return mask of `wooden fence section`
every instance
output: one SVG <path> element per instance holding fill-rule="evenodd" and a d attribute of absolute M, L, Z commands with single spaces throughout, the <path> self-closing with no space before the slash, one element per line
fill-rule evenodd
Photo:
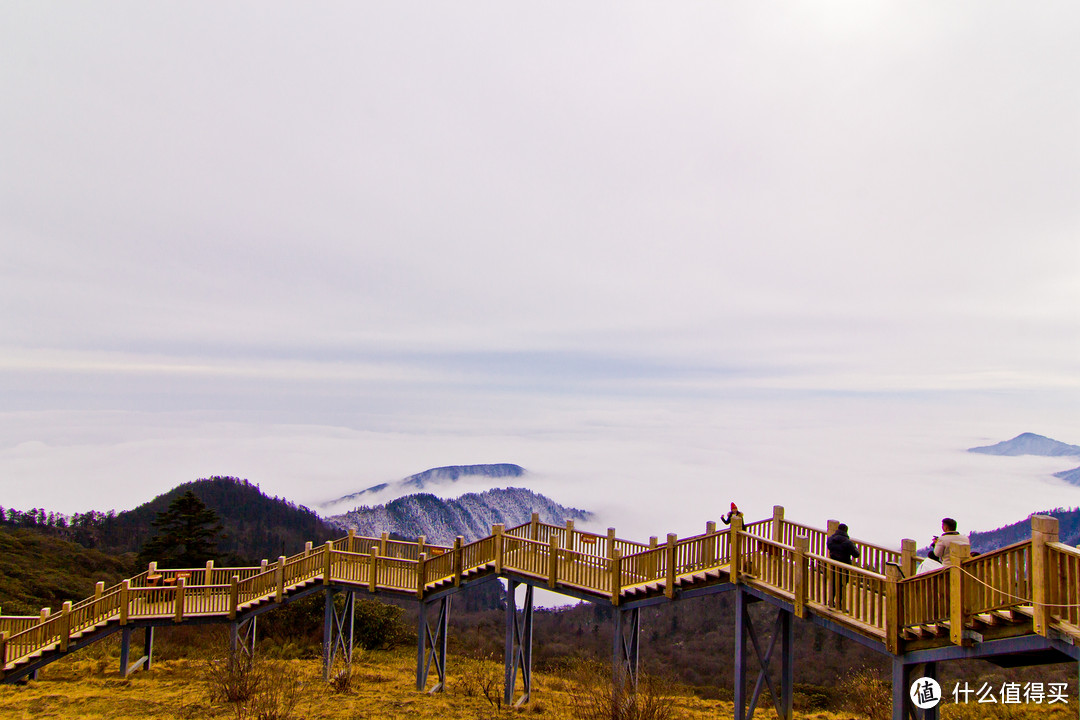
<path fill-rule="evenodd" d="M 1080 549 L 1054 542 L 1049 544 L 1049 567 L 1050 582 L 1047 594 L 1056 600 L 1055 606 L 1049 608 L 1050 616 L 1058 627 L 1074 638 L 1080 638 Z"/>
<path fill-rule="evenodd" d="M 792 603 L 799 617 L 811 610 L 885 643 L 889 652 L 897 652 L 904 637 L 942 636 L 947 623 L 951 642 L 963 642 L 963 628 L 978 617 L 993 621 L 987 614 L 1013 618 L 1006 610 L 1020 608 L 1023 616 L 1032 616 L 1032 632 L 1046 636 L 1051 628 L 1080 639 L 1080 550 L 1060 544 L 1054 519 L 1033 515 L 1033 539 L 973 558 L 958 554 L 951 566 L 923 575 L 901 578 L 900 564 L 908 565 L 911 556 L 867 543 L 859 543 L 862 564 L 844 565 L 827 558 L 825 531 L 785 520 L 779 505 L 771 518 L 742 526 L 741 517 L 720 532 L 709 522 L 703 534 L 681 539 L 671 533 L 662 544 L 655 537 L 647 544 L 618 539 L 613 528 L 604 535 L 577 531 L 569 521 L 564 528 L 533 521 L 507 530 L 495 525 L 490 536 L 465 544 L 459 536 L 452 547 L 374 537 L 350 535 L 258 567 L 220 568 L 208 563 L 204 568 L 159 570 L 151 563 L 147 571 L 108 589 L 100 582 L 93 596 L 74 604 L 66 602 L 58 614 L 44 609 L 40 617 L 0 617 L 0 668 L 52 649 L 66 650 L 70 641 L 110 622 L 125 625 L 133 621 L 180 622 L 195 616 L 231 620 L 250 607 L 269 601 L 283 602 L 288 594 L 313 583 L 343 583 L 373 592 L 386 591 L 419 598 L 449 582 L 459 585 L 476 571 L 519 574 L 544 582 L 553 589 L 567 588 L 616 605 L 629 598 L 661 591 L 673 599 L 678 588 L 700 582 L 742 582 Z"/>
<path fill-rule="evenodd" d="M 1032 595 L 1030 582 L 1031 562 L 1031 543 L 1029 541 L 1014 544 L 967 560 L 961 565 L 965 572 L 963 600 L 965 614 L 977 614 L 1011 607 L 1021 604 L 1030 604 Z"/>
<path fill-rule="evenodd" d="M 917 628 L 945 622 L 950 619 L 950 600 L 949 591 L 950 579 L 946 569 L 942 568 L 928 573 L 904 579 L 898 586 L 899 606 L 899 628 Z"/>

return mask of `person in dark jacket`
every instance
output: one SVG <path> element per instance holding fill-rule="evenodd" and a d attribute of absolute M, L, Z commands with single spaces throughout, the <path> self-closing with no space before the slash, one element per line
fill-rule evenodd
<path fill-rule="evenodd" d="M 859 557 L 860 553 L 857 547 L 848 535 L 848 526 L 841 522 L 834 533 L 827 539 L 827 550 L 830 559 L 848 565 L 852 564 L 852 560 Z M 842 569 L 832 567 L 832 591 L 831 595 L 832 605 L 837 608 L 843 610 L 844 589 L 846 584 L 848 572 Z"/>

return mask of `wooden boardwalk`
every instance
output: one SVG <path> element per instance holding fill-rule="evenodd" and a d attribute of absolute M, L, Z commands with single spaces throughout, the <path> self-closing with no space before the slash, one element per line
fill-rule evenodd
<path fill-rule="evenodd" d="M 1080 639 L 1080 550 L 1058 542 L 1055 518 L 1032 516 L 1033 539 L 970 558 L 964 548 L 950 556 L 951 565 L 916 576 L 915 542 L 904 540 L 899 551 L 857 541 L 861 555 L 854 566 L 830 561 L 825 550 L 828 531 L 788 521 L 779 505 L 771 518 L 743 525 L 738 517 L 723 530 L 708 522 L 702 535 L 638 542 L 618 538 L 612 528 L 605 536 L 537 521 L 507 529 L 496 525 L 489 536 L 467 544 L 458 538 L 453 547 L 352 535 L 258 567 L 205 567 L 180 570 L 158 569 L 152 564 L 147 571 L 107 589 L 100 582 L 93 596 L 34 617 L 0 617 L 0 680 L 21 679 L 30 667 L 37 667 L 126 626 L 238 621 L 252 613 L 324 587 L 361 591 L 426 602 L 495 576 L 619 608 L 635 608 L 734 587 L 787 609 L 796 617 L 809 618 L 896 657 L 917 657 L 917 652 L 1035 636 L 1075 647 Z"/>

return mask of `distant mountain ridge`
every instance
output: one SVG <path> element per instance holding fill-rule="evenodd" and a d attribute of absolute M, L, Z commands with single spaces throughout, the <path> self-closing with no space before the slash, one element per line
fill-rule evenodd
<path fill-rule="evenodd" d="M 1080 446 L 1072 445 L 1057 441 L 1047 437 L 1028 432 L 1025 432 L 1010 440 L 1000 442 L 993 445 L 969 448 L 967 452 L 1001 456 L 1011 456 L 1032 455 L 1049 457 L 1068 456 L 1080 456 Z"/>
<path fill-rule="evenodd" d="M 435 544 L 452 545 L 456 536 L 461 535 L 468 542 L 490 535 L 492 524 L 502 523 L 508 527 L 522 524 L 530 520 L 532 512 L 538 512 L 541 522 L 562 525 L 568 520 L 587 521 L 593 513 L 561 505 L 544 496 L 524 488 L 498 488 L 479 493 L 469 493 L 455 499 L 441 499 L 429 493 L 416 494 L 396 499 L 384 505 L 365 507 L 325 519 L 345 529 L 355 529 L 359 535 L 376 536 L 383 532 L 390 532 L 408 538 L 424 535 L 427 541 Z"/>
<path fill-rule="evenodd" d="M 456 465 L 432 468 L 396 481 L 374 485 L 358 492 L 346 495 L 320 505 L 320 509 L 330 512 L 361 500 L 369 501 L 373 499 L 389 501 L 395 498 L 436 487 L 453 484 L 463 479 L 476 478 L 519 478 L 526 475 L 525 469 L 519 465 L 508 463 L 496 463 L 492 464 Z"/>
<path fill-rule="evenodd" d="M 1018 542 L 1028 540 L 1031 536 L 1031 520 L 1028 518 L 990 531 L 970 533 L 971 549 L 976 552 L 988 552 Z M 1080 508 L 1066 509 L 1059 508 L 1035 514 L 1049 515 L 1057 518 L 1059 523 L 1059 541 L 1065 544 L 1075 546 L 1080 544 Z"/>
<path fill-rule="evenodd" d="M 1080 486 L 1080 467 L 1078 467 L 1073 469 L 1059 472 L 1052 474 L 1056 477 L 1074 485 Z"/>

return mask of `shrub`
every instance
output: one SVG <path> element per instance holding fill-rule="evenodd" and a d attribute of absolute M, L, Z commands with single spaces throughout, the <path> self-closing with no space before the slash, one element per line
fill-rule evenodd
<path fill-rule="evenodd" d="M 839 693 L 848 709 L 863 714 L 870 720 L 889 720 L 892 715 L 892 685 L 879 677 L 878 673 L 866 667 L 860 667 L 843 678 L 839 685 Z"/>

